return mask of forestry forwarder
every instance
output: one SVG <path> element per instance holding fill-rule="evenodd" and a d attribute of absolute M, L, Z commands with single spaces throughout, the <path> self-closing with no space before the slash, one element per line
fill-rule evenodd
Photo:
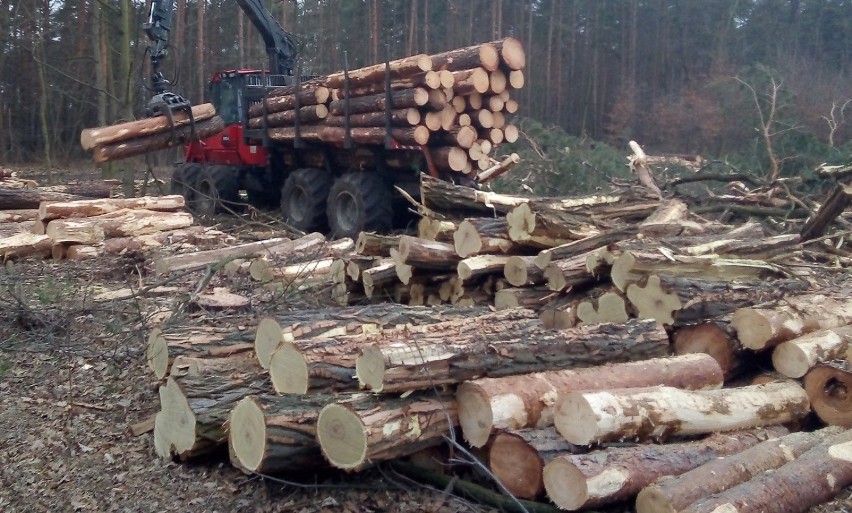
<path fill-rule="evenodd" d="M 392 189 L 395 184 L 408 191 L 417 191 L 418 175 L 417 166 L 430 169 L 430 174 L 437 175 L 425 150 L 418 146 L 403 146 L 387 136 L 383 146 L 354 145 L 348 134 L 341 146 L 302 141 L 298 138 L 289 143 L 269 140 L 265 128 L 251 129 L 248 125 L 249 106 L 262 102 L 269 88 L 300 84 L 299 74 L 293 75 L 298 52 L 292 38 L 278 23 L 260 0 L 235 0 L 263 37 L 269 58 L 269 70 L 228 70 L 215 73 L 209 85 L 211 101 L 227 127 L 223 132 L 198 140 L 194 136 L 185 149 L 184 162 L 174 170 L 171 192 L 186 196 L 188 208 L 207 215 L 235 208 L 240 202 L 240 191 L 245 189 L 248 203 L 259 208 L 280 208 L 287 223 L 300 230 L 329 232 L 336 237 L 355 237 L 361 231 L 385 232 L 407 221 L 408 216 L 404 198 Z M 190 102 L 168 90 L 169 83 L 159 70 L 161 59 L 165 56 L 170 32 L 174 0 L 153 0 L 144 30 L 153 44 L 149 46 L 152 88 L 155 94 L 145 111 L 147 117 L 165 116 L 173 128 L 173 114 L 189 115 L 195 136 Z"/>

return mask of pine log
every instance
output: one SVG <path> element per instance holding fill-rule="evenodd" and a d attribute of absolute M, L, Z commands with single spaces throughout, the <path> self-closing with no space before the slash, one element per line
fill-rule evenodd
<path fill-rule="evenodd" d="M 517 205 L 526 202 L 528 198 L 498 194 L 481 191 L 468 187 L 458 185 L 423 174 L 421 178 L 421 198 L 424 206 L 430 209 L 441 212 L 448 211 L 460 216 L 494 215 L 495 212 L 505 214 Z"/>
<path fill-rule="evenodd" d="M 239 468 L 252 473 L 268 474 L 286 471 L 300 471 L 323 466 L 322 456 L 316 440 L 316 423 L 319 412 L 325 405 L 335 401 L 336 397 L 325 395 L 316 395 L 308 397 L 257 395 L 242 398 L 231 411 L 229 419 L 228 442 L 232 463 Z"/>
<path fill-rule="evenodd" d="M 183 460 L 207 454 L 226 444 L 228 437 L 224 425 L 236 403 L 245 397 L 262 393 L 269 386 L 267 377 L 259 374 L 225 378 L 213 375 L 185 376 L 177 380 L 171 377 L 160 388 L 161 411 L 156 415 L 154 434 L 155 452 L 164 459 L 174 455 Z"/>
<path fill-rule="evenodd" d="M 708 355 L 696 354 L 592 367 L 495 378 L 483 378 L 461 384 L 457 390 L 460 424 L 465 438 L 471 446 L 478 447 L 484 445 L 493 429 L 506 429 L 539 428 L 553 425 L 554 407 L 558 396 L 569 392 L 588 391 L 599 391 L 616 388 L 632 388 L 662 385 L 693 390 L 720 388 L 723 382 L 721 370 L 715 360 Z"/>
<path fill-rule="evenodd" d="M 561 397 L 555 411 L 554 423 L 560 432 L 569 442 L 581 445 L 613 440 L 661 438 L 673 435 L 686 436 L 720 431 L 781 424 L 800 419 L 811 411 L 807 395 L 799 384 L 790 381 L 709 391 L 685 391 L 670 387 L 618 390 L 589 393 L 568 393 Z"/>
<path fill-rule="evenodd" d="M 391 78 L 395 79 L 431 70 L 433 66 L 431 58 L 424 54 L 419 54 L 392 61 L 387 65 Z M 381 63 L 370 66 L 348 71 L 348 81 L 350 87 L 356 87 L 385 80 L 386 72 L 386 63 Z M 345 85 L 346 74 L 342 71 L 326 76 L 326 86 L 333 88 L 341 88 Z"/>
<path fill-rule="evenodd" d="M 388 96 L 384 93 L 348 99 L 349 115 L 382 112 L 387 108 L 394 109 L 402 109 L 423 107 L 430 104 L 429 92 L 423 88 L 415 88 L 393 91 L 390 95 L 391 104 L 387 105 Z M 329 110 L 332 115 L 344 117 L 347 100 L 336 100 L 329 103 Z"/>
<path fill-rule="evenodd" d="M 480 171 L 477 175 L 477 183 L 484 184 L 490 182 L 503 174 L 509 170 L 520 161 L 520 157 L 517 153 L 513 153 L 493 166 L 483 171 Z M 496 141 L 495 144 L 499 144 L 500 141 Z"/>
<path fill-rule="evenodd" d="M 852 430 L 848 430 L 830 437 L 822 443 L 812 448 L 794 460 L 786 463 L 772 472 L 765 472 L 741 484 L 698 501 L 681 510 L 686 513 L 711 512 L 750 513 L 782 513 L 806 511 L 811 507 L 831 499 L 852 483 Z"/>
<path fill-rule="evenodd" d="M 497 49 L 500 54 L 501 60 L 510 70 L 520 70 L 524 69 L 526 62 L 525 52 L 523 46 L 519 40 L 512 37 L 508 37 L 503 39 L 489 43 Z"/>
<path fill-rule="evenodd" d="M 368 395 L 362 395 L 351 400 L 327 405 L 321 410 L 317 422 L 317 438 L 323 454 L 334 467 L 349 470 L 360 470 L 374 462 L 394 459 L 417 452 L 427 447 L 441 444 L 457 423 L 456 405 L 452 397 L 429 394 L 413 395 L 404 398 L 378 399 Z"/>
<path fill-rule="evenodd" d="M 488 91 L 489 83 L 489 73 L 483 68 L 479 67 L 474 69 L 462 70 L 453 72 L 454 85 L 453 88 L 454 93 L 461 96 L 468 96 L 474 94 L 481 94 Z"/>
<path fill-rule="evenodd" d="M 596 282 L 598 279 L 593 273 L 589 271 L 587 263 L 590 256 L 598 253 L 594 249 L 565 259 L 556 260 L 547 265 L 544 271 L 544 277 L 547 281 L 547 288 L 552 291 L 563 291 L 567 289 Z"/>
<path fill-rule="evenodd" d="M 636 505 L 637 513 L 674 513 L 688 507 L 692 503 L 755 478 L 765 472 L 774 470 L 795 459 L 827 439 L 840 433 L 843 429 L 835 427 L 829 427 L 813 432 L 797 432 L 764 441 L 740 452 L 711 460 L 698 467 L 676 476 L 672 475 L 666 476 L 647 486 L 637 495 Z"/>
<path fill-rule="evenodd" d="M 109 255 L 122 254 L 135 251 L 142 251 L 149 248 L 154 248 L 161 247 L 166 244 L 173 244 L 184 243 L 197 244 L 202 237 L 209 235 L 204 227 L 196 225 L 183 229 L 158 232 L 146 235 L 133 237 L 118 237 L 106 239 L 102 247 L 103 253 Z M 225 234 L 220 235 L 214 233 L 218 238 Z"/>
<path fill-rule="evenodd" d="M 827 297 L 822 295 L 792 297 L 775 308 L 742 308 L 734 312 L 731 323 L 744 347 L 755 350 L 768 349 L 780 343 L 817 330 L 839 327 L 852 323 L 852 299 Z"/>
<path fill-rule="evenodd" d="M 325 104 L 329 100 L 330 94 L 329 88 L 322 86 L 315 86 L 292 94 L 282 95 L 268 96 L 266 100 L 266 105 L 267 113 L 274 113 L 294 109 L 297 103 L 302 106 Z M 262 101 L 250 107 L 248 113 L 250 118 L 255 118 L 263 115 L 264 109 L 264 105 Z"/>
<path fill-rule="evenodd" d="M 476 278 L 491 275 L 503 275 L 506 264 L 510 257 L 503 255 L 476 255 L 464 259 L 458 262 L 457 269 L 458 278 L 462 282 Z"/>
<path fill-rule="evenodd" d="M 533 285 L 538 285 L 544 282 L 544 272 L 535 263 L 536 256 L 519 256 L 515 255 L 507 258 L 504 268 L 504 275 L 509 284 L 515 287 L 521 287 Z"/>
<path fill-rule="evenodd" d="M 82 129 L 80 136 L 80 142 L 83 149 L 88 151 L 100 146 L 119 142 L 164 132 L 170 132 L 171 128 L 165 115 L 151 118 L 141 119 L 124 123 L 96 128 Z M 216 113 L 214 105 L 210 103 L 192 106 L 191 110 L 194 121 L 199 122 L 213 117 Z M 189 117 L 186 113 L 179 111 L 173 115 L 174 127 L 184 126 L 190 123 Z"/>
<path fill-rule="evenodd" d="M 837 425 L 847 428 L 852 428 L 852 396 L 849 392 L 852 387 L 852 373 L 847 362 L 839 361 L 817 365 L 805 375 L 804 386 L 810 400 L 813 410 L 822 421 L 831 425 Z"/>
<path fill-rule="evenodd" d="M 419 124 L 421 120 L 421 114 L 419 110 L 415 108 L 409 108 L 405 109 L 395 109 L 391 111 L 390 122 L 392 127 L 404 127 L 415 126 Z M 361 114 L 354 114 L 349 116 L 349 125 L 352 127 L 384 127 L 387 121 L 386 112 L 369 112 Z M 331 116 L 326 118 L 324 123 L 329 126 L 341 127 L 345 125 L 345 116 Z"/>
<path fill-rule="evenodd" d="M 404 235 L 399 238 L 399 256 L 402 262 L 408 265 L 419 268 L 438 270 L 442 270 L 453 269 L 459 264 L 460 258 L 452 244 L 430 241 L 410 236 Z"/>
<path fill-rule="evenodd" d="M 45 232 L 58 242 L 74 242 L 90 244 L 102 241 L 104 238 L 140 236 L 158 232 L 175 230 L 192 226 L 194 222 L 193 216 L 185 212 L 165 212 L 137 209 L 121 209 L 109 213 L 88 217 L 61 219 L 55 219 L 49 222 Z M 92 236 L 75 239 L 68 236 L 73 233 L 83 234 L 88 231 Z"/>
<path fill-rule="evenodd" d="M 365 344 L 356 363 L 356 375 L 362 387 L 375 391 L 395 392 L 461 382 L 486 376 L 495 377 L 627 361 L 665 355 L 668 351 L 668 338 L 664 331 L 652 323 L 627 323 L 621 326 L 599 325 L 586 329 L 556 332 L 542 330 L 538 319 L 512 322 L 495 322 L 485 325 L 470 319 L 468 323 L 451 332 L 418 334 L 414 337 L 399 336 L 389 344 Z"/>
<path fill-rule="evenodd" d="M 520 89 L 524 87 L 525 81 L 525 77 L 523 71 L 519 70 L 511 70 L 508 77 L 509 83 L 512 89 Z M 509 110 L 508 112 L 514 112 Z"/>
<path fill-rule="evenodd" d="M 31 233 L 21 233 L 0 239 L 0 260 L 4 261 L 15 259 L 28 257 L 43 258 L 51 255 L 51 251 L 53 244 L 53 240 L 48 235 L 39 235 Z"/>
<path fill-rule="evenodd" d="M 105 237 L 104 229 L 100 225 L 85 222 L 84 217 L 79 220 L 73 219 L 60 219 L 52 221 L 46 225 L 46 234 L 56 243 L 96 244 L 102 242 Z"/>
<path fill-rule="evenodd" d="M 435 166 L 442 170 L 463 171 L 468 162 L 468 157 L 462 148 L 455 146 L 450 147 L 439 147 L 431 149 L 430 153 L 433 159 Z"/>
<path fill-rule="evenodd" d="M 174 212 L 183 209 L 185 205 L 185 198 L 179 195 L 161 196 L 162 197 L 149 196 L 134 198 L 113 198 L 82 200 L 67 202 L 44 202 L 39 207 L 37 215 L 40 220 L 47 222 L 56 218 L 91 217 L 127 209 L 141 209 L 152 211 Z"/>
<path fill-rule="evenodd" d="M 453 243 L 456 253 L 462 258 L 479 254 L 509 254 L 516 250 L 517 245 L 509 239 L 507 231 L 508 225 L 504 218 L 492 218 L 485 217 L 467 219 L 458 224 L 458 228 L 453 235 Z"/>
<path fill-rule="evenodd" d="M 417 311 L 422 313 L 458 311 L 463 317 L 451 317 L 446 321 L 430 324 L 426 321 L 384 334 L 376 333 L 369 335 L 338 337 L 289 342 L 276 341 L 268 365 L 273 384 L 278 393 L 288 393 L 303 394 L 312 389 L 334 389 L 343 390 L 356 388 L 359 384 L 355 377 L 357 362 L 364 346 L 373 345 L 380 347 L 401 340 L 416 340 L 429 334 L 430 339 L 435 339 L 445 333 L 451 336 L 480 325 L 496 325 L 506 328 L 514 323 L 534 318 L 532 312 L 521 310 L 502 313 L 481 314 L 482 309 L 474 309 L 472 315 L 470 307 L 433 306 L 429 307 L 404 307 L 389 304 L 406 313 Z"/>
<path fill-rule="evenodd" d="M 845 358 L 849 344 L 852 339 L 852 326 L 845 326 L 813 332 L 780 344 L 773 349 L 772 356 L 772 362 L 775 369 L 782 374 L 792 378 L 802 378 L 811 369 L 819 363 L 825 363 L 832 360 Z"/>
<path fill-rule="evenodd" d="M 10 210 L 0 211 L 0 223 L 12 223 L 32 221 L 38 219 L 38 209 L 18 209 L 16 210 Z"/>
<path fill-rule="evenodd" d="M 266 254 L 275 255 L 282 255 L 294 251 L 300 251 L 312 247 L 317 247 L 324 243 L 325 237 L 318 233 L 312 233 L 294 240 L 284 238 L 275 238 L 216 249 L 176 255 L 155 260 L 154 265 L 157 273 L 162 274 L 178 271 L 187 271 L 203 269 L 209 265 L 218 263 L 228 259 L 241 258 L 249 258 Z"/>
<path fill-rule="evenodd" d="M 361 282 L 363 283 L 364 293 L 367 298 L 372 298 L 374 293 L 384 287 L 398 281 L 396 262 L 391 259 L 385 259 L 382 263 L 365 270 L 361 274 Z"/>
<path fill-rule="evenodd" d="M 680 326 L 675 329 L 672 336 L 674 354 L 681 355 L 695 353 L 704 353 L 713 357 L 719 364 L 724 374 L 725 380 L 728 381 L 737 376 L 744 371 L 749 360 L 747 355 L 729 325 L 729 321 L 721 320 L 719 321 L 709 321 L 691 325 Z"/>
<path fill-rule="evenodd" d="M 571 510 L 600 506 L 630 499 L 656 479 L 665 476 L 676 475 L 695 468 L 709 461 L 737 453 L 762 442 L 779 433 L 777 429 L 764 429 L 726 433 L 718 433 L 701 440 L 661 445 L 650 444 L 633 447 L 616 447 L 584 454 L 571 454 L 555 458 L 544 468 L 544 483 L 549 497 L 561 508 Z"/>
<path fill-rule="evenodd" d="M 403 128 L 391 128 L 391 137 L 399 143 L 406 145 L 424 145 L 429 142 L 430 134 L 429 129 L 423 126 Z M 350 129 L 350 135 L 353 142 L 368 145 L 384 145 L 387 131 L 384 127 L 357 127 Z M 325 127 L 319 130 L 319 140 L 339 146 L 344 144 L 346 130 L 342 127 Z"/>
<path fill-rule="evenodd" d="M 189 375 L 224 375 L 243 374 L 259 372 L 260 368 L 255 358 L 247 350 L 220 357 L 179 355 L 174 358 L 169 370 L 169 376 L 177 378 Z M 219 349 L 225 346 L 220 346 L 215 349 Z"/>
<path fill-rule="evenodd" d="M 403 78 L 392 80 L 390 83 L 390 90 L 408 89 L 419 87 L 430 89 L 438 89 L 443 87 L 451 87 L 452 83 L 446 86 L 446 76 L 442 76 L 440 71 L 431 70 L 414 74 Z M 347 97 L 354 98 L 384 93 L 386 89 L 386 85 L 384 81 L 362 85 L 357 87 L 350 87 L 348 92 L 345 87 L 337 88 L 331 90 L 331 100 L 341 100 Z"/>
<path fill-rule="evenodd" d="M 108 187 L 104 186 L 97 191 L 93 189 L 91 195 L 79 194 L 82 190 L 76 193 L 58 192 L 44 188 L 32 188 L 4 187 L 0 186 L 0 209 L 18 210 L 29 209 L 37 209 L 43 201 L 61 202 L 91 199 L 92 197 L 109 198 L 110 191 Z"/>
<path fill-rule="evenodd" d="M 517 308 L 522 308 L 538 310 L 547 304 L 553 293 L 540 287 L 511 287 L 498 290 L 495 294 L 494 301 L 494 305 L 497 310 L 501 310 Z"/>
<path fill-rule="evenodd" d="M 605 247 L 611 244 L 634 237 L 638 230 L 636 226 L 631 225 L 627 227 L 610 230 L 575 241 L 572 241 L 562 245 L 541 250 L 536 258 L 535 263 L 539 268 L 544 269 L 554 260 L 564 259 L 576 256 Z"/>
<path fill-rule="evenodd" d="M 481 67 L 488 71 L 493 71 L 498 68 L 500 61 L 500 57 L 496 48 L 490 43 L 480 44 L 431 55 L 433 69 L 455 71 Z"/>
<path fill-rule="evenodd" d="M 297 111 L 293 110 L 286 110 L 269 114 L 265 117 L 260 117 L 250 118 L 248 122 L 249 128 L 257 129 L 267 127 L 281 127 L 294 126 L 297 118 Z M 328 117 L 329 111 L 328 107 L 323 104 L 318 105 L 309 105 L 301 107 L 298 112 L 298 116 L 299 122 L 308 125 L 323 121 Z"/>
<path fill-rule="evenodd" d="M 217 329 L 209 328 L 171 328 L 164 331 L 160 328 L 153 328 L 148 336 L 146 348 L 146 358 L 147 366 L 158 380 L 165 378 L 177 357 L 181 356 L 198 357 L 225 356 L 252 350 L 250 334 L 237 331 Z"/>
<path fill-rule="evenodd" d="M 375 305 L 329 308 L 317 311 L 297 310 L 276 318 L 266 317 L 261 319 L 257 327 L 254 342 L 255 353 L 261 365 L 265 368 L 269 368 L 272 354 L 282 342 L 311 339 L 315 342 L 325 339 L 354 335 L 363 335 L 397 327 L 435 324 L 485 313 L 484 309 L 465 309 L 450 307 L 430 308 L 412 307 L 390 304 L 375 304 Z"/>
<path fill-rule="evenodd" d="M 560 455 L 584 451 L 586 449 L 569 443 L 558 434 L 553 427 L 538 429 L 528 429 L 510 432 L 499 431 L 492 435 L 485 446 L 486 459 L 488 468 L 494 476 L 513 496 L 524 499 L 534 499 L 543 494 L 544 490 L 543 471 L 545 465 Z"/>
<path fill-rule="evenodd" d="M 802 242 L 814 239 L 823 235 L 831 222 L 832 222 L 847 209 L 852 199 L 852 185 L 841 183 L 837 183 L 825 200 L 815 215 L 808 219 L 801 231 L 799 240 Z"/>
<path fill-rule="evenodd" d="M 186 144 L 192 141 L 193 134 L 196 138 L 201 139 L 215 135 L 225 129 L 225 123 L 218 115 L 211 118 L 200 121 L 195 124 L 194 134 L 189 125 L 178 126 L 174 131 L 167 131 L 109 144 L 99 145 L 93 148 L 93 157 L 95 162 L 99 164 L 143 154 Z"/>
<path fill-rule="evenodd" d="M 355 250 L 357 254 L 366 256 L 389 257 L 391 248 L 398 248 L 400 241 L 400 236 L 396 235 L 385 235 L 368 232 L 360 232 L 356 241 Z"/>
<path fill-rule="evenodd" d="M 249 272 L 253 280 L 263 283 L 274 283 L 288 285 L 296 283 L 312 282 L 317 281 L 326 282 L 330 281 L 332 263 L 336 261 L 334 257 L 321 257 L 316 259 L 297 263 L 284 265 L 261 258 L 254 259 L 249 268 Z"/>

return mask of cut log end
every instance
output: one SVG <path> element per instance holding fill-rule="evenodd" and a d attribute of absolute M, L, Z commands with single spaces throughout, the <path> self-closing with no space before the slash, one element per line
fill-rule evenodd
<path fill-rule="evenodd" d="M 626 292 L 627 297 L 636 308 L 640 318 L 653 319 L 663 324 L 672 324 L 674 320 L 674 313 L 682 308 L 682 303 L 677 295 L 667 292 L 662 288 L 659 276 L 651 275 L 644 286 L 637 284 L 628 284 Z"/>
<path fill-rule="evenodd" d="M 273 387 L 278 394 L 306 394 L 309 386 L 309 376 L 307 363 L 301 352 L 292 343 L 284 342 L 278 349 L 274 350 L 270 359 L 268 368 Z"/>
<path fill-rule="evenodd" d="M 636 511 L 639 513 L 676 513 L 677 511 L 672 505 L 670 498 L 658 487 L 652 484 L 643 488 L 641 492 L 637 495 L 636 504 Z"/>
<path fill-rule="evenodd" d="M 268 369 L 270 364 L 270 360 L 273 352 L 277 349 L 282 340 L 282 329 L 278 322 L 271 318 L 265 318 L 260 321 L 256 332 L 255 345 L 255 352 L 259 362 L 263 368 Z"/>
<path fill-rule="evenodd" d="M 512 495 L 525 499 L 534 499 L 544 491 L 543 472 L 543 462 L 538 452 L 521 437 L 510 433 L 499 433 L 493 437 L 488 454 L 488 467 Z"/>
<path fill-rule="evenodd" d="M 582 393 L 570 393 L 563 396 L 559 401 L 555 418 L 555 425 L 560 434 L 570 443 L 577 445 L 588 445 L 596 441 L 598 418 L 594 409 L 585 398 Z M 562 423 L 562 419 L 571 419 Z"/>
<path fill-rule="evenodd" d="M 806 374 L 804 381 L 804 386 L 812 407 L 818 417 L 828 424 L 841 426 L 845 428 L 852 428 L 852 378 L 852 374 L 841 366 L 824 364 L 816 367 Z"/>
<path fill-rule="evenodd" d="M 195 430 L 196 420 L 186 397 L 174 379 L 168 378 L 166 384 L 160 387 L 160 393 L 161 410 L 158 414 L 155 423 L 155 442 L 159 437 L 159 442 L 157 452 L 160 457 L 167 458 L 175 455 L 179 456 L 191 450 L 196 442 L 196 435 Z"/>
<path fill-rule="evenodd" d="M 472 447 L 483 447 L 488 441 L 493 426 L 493 415 L 490 402 L 479 386 L 468 383 L 462 383 L 457 390 L 457 400 L 459 407 L 459 421 L 464 437 Z"/>
<path fill-rule="evenodd" d="M 367 449 L 367 438 L 364 424 L 358 416 L 343 405 L 337 404 L 329 404 L 322 409 L 317 419 L 317 438 L 323 453 L 327 459 L 333 466 L 343 469 L 354 469 L 364 465 Z"/>
<path fill-rule="evenodd" d="M 569 510 L 576 510 L 582 507 L 587 501 L 589 497 L 589 491 L 587 485 L 587 480 L 583 473 L 572 464 L 564 459 L 557 458 L 546 465 L 543 472 L 544 487 L 549 497 L 559 508 Z M 619 486 L 616 476 L 606 476 L 606 479 L 600 482 L 603 487 L 612 479 L 611 486 Z M 617 469 L 611 472 L 618 473 Z"/>
<path fill-rule="evenodd" d="M 229 440 L 231 451 L 241 466 L 250 471 L 257 471 L 261 464 L 266 450 L 266 430 L 263 411 L 253 397 L 246 397 L 240 401 L 232 411 L 230 417 Z"/>
<path fill-rule="evenodd" d="M 371 345 L 366 347 L 362 350 L 361 355 L 357 358 L 355 368 L 356 372 L 356 376 L 362 388 L 370 389 L 375 392 L 381 392 L 384 386 L 385 366 L 384 356 L 379 348 Z"/>
<path fill-rule="evenodd" d="M 766 342 L 774 337 L 774 331 L 770 321 L 766 316 L 762 315 L 760 311 L 748 309 L 740 309 L 735 312 L 731 319 L 731 326 L 736 330 L 738 338 L 744 347 L 749 349 L 758 350 L 765 348 Z"/>
<path fill-rule="evenodd" d="M 146 358 L 148 366 L 153 372 L 155 376 L 158 380 L 162 379 L 166 376 L 169 366 L 169 359 L 168 346 L 167 342 L 159 328 L 154 328 L 149 335 L 146 351 Z"/>

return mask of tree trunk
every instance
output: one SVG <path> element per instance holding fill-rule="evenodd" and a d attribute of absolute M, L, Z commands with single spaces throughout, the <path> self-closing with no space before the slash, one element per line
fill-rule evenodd
<path fill-rule="evenodd" d="M 560 260 L 586 254 L 590 251 L 596 251 L 601 248 L 604 248 L 613 243 L 633 238 L 638 230 L 636 226 L 628 226 L 628 227 L 605 231 L 599 234 L 551 248 L 541 250 L 536 258 L 535 263 L 539 268 L 544 269 L 554 260 Z"/>
<path fill-rule="evenodd" d="M 539 428 L 553 425 L 555 399 L 565 393 L 583 391 L 599 391 L 617 388 L 635 388 L 661 385 L 694 390 L 719 388 L 723 382 L 721 370 L 713 358 L 702 354 L 648 360 L 568 370 L 562 370 L 497 378 L 483 378 L 461 384 L 458 388 L 457 395 L 460 423 L 465 438 L 471 446 L 478 447 L 484 445 L 493 429 L 505 429 Z"/>
<path fill-rule="evenodd" d="M 614 440 L 659 438 L 674 435 L 684 436 L 786 423 L 801 418 L 810 411 L 809 399 L 799 384 L 791 382 L 778 382 L 766 384 L 710 391 L 685 391 L 669 387 L 628 390 L 614 390 L 591 393 L 568 393 L 561 397 L 556 409 L 554 422 L 558 430 L 569 442 L 581 445 Z"/>
<path fill-rule="evenodd" d="M 414 453 L 431 446 L 441 444 L 457 423 L 455 402 L 449 396 L 435 396 L 431 393 L 392 399 L 380 399 L 367 395 L 328 405 L 321 410 L 317 422 L 317 439 L 325 457 L 335 467 L 347 470 L 359 470 L 376 461 L 391 460 Z"/>
<path fill-rule="evenodd" d="M 498 275 L 502 276 L 507 262 L 510 257 L 502 255 L 478 255 L 465 258 L 457 263 L 457 274 L 460 281 L 464 282 L 474 278 L 492 275 Z"/>
<path fill-rule="evenodd" d="M 509 239 L 507 231 L 508 226 L 504 218 L 494 218 L 484 217 L 468 219 L 458 224 L 458 228 L 453 235 L 453 242 L 456 253 L 463 258 L 479 254 L 509 254 L 517 245 Z"/>
<path fill-rule="evenodd" d="M 46 222 L 58 218 L 81 217 L 91 217 L 126 209 L 142 209 L 153 211 L 173 212 L 183 209 L 185 205 L 184 197 L 179 195 L 161 196 L 162 197 L 149 196 L 137 198 L 118 198 L 83 200 L 67 202 L 43 203 L 38 207 L 38 218 Z"/>
<path fill-rule="evenodd" d="M 19 223 L 27 221 L 33 221 L 38 219 L 39 213 L 37 209 L 20 209 L 16 210 L 12 210 L 0 211 L 0 223 Z"/>
<path fill-rule="evenodd" d="M 834 362 L 832 363 L 818 365 L 805 375 L 804 386 L 810 400 L 812 408 L 819 418 L 828 424 L 841 426 L 845 428 L 852 428 L 852 396 L 849 392 L 852 388 L 852 373 L 849 368 L 849 362 Z"/>
<path fill-rule="evenodd" d="M 512 256 L 508 258 L 504 267 L 504 275 L 509 284 L 515 287 L 522 287 L 542 284 L 545 280 L 543 270 L 535 264 L 535 256 Z"/>
<path fill-rule="evenodd" d="M 694 503 L 681 511 L 688 513 L 723 511 L 734 513 L 786 513 L 796 511 L 806 511 L 811 507 L 829 500 L 836 496 L 844 488 L 852 484 L 852 430 L 848 430 L 835 436 L 830 437 L 823 443 L 812 448 L 794 460 L 786 463 L 772 472 L 763 473 L 739 485 Z"/>
<path fill-rule="evenodd" d="M 571 331 L 543 331 L 538 319 L 521 321 L 480 323 L 470 319 L 466 324 L 449 331 L 395 337 L 391 344 L 364 344 L 356 365 L 356 376 L 363 387 L 375 391 L 395 392 L 461 382 L 487 376 L 494 377 L 627 361 L 662 356 L 668 353 L 668 337 L 662 329 L 652 323 L 632 322 L 620 326 L 604 325 Z"/>
<path fill-rule="evenodd" d="M 702 440 L 661 445 L 649 444 L 632 447 L 616 447 L 592 452 L 588 454 L 566 455 L 555 458 L 544 468 L 544 483 L 549 496 L 560 508 L 573 510 L 610 504 L 632 498 L 644 487 L 663 476 L 677 475 L 718 458 L 738 453 L 784 431 L 772 428 L 728 433 L 716 433 Z"/>
<path fill-rule="evenodd" d="M 172 131 L 162 132 L 114 143 L 97 146 L 93 148 L 93 157 L 95 162 L 99 164 L 110 161 L 122 159 L 155 151 L 182 145 L 190 142 L 193 134 L 189 125 L 183 125 Z M 225 129 L 224 121 L 218 116 L 213 117 L 199 122 L 195 124 L 195 137 L 201 139 L 214 135 Z"/>
<path fill-rule="evenodd" d="M 740 452 L 711 460 L 698 467 L 681 474 L 666 476 L 647 486 L 638 494 L 636 502 L 637 513 L 659 513 L 685 510 L 692 503 L 750 480 L 768 471 L 772 471 L 797 458 L 815 446 L 840 433 L 842 429 L 834 427 L 828 427 L 812 433 L 802 432 L 793 433 L 764 441 Z"/>
<path fill-rule="evenodd" d="M 47 224 L 45 232 L 55 243 L 96 244 L 103 241 L 105 237 L 104 229 L 99 225 L 76 220 L 55 220 Z"/>
<path fill-rule="evenodd" d="M 92 150 L 96 147 L 113 144 L 124 141 L 166 132 L 170 133 L 171 129 L 166 116 L 157 116 L 109 126 L 81 130 L 80 139 L 82 148 L 87 151 Z M 210 103 L 192 106 L 192 112 L 195 123 L 212 118 L 216 114 L 214 105 Z M 174 116 L 174 127 L 189 125 L 189 116 L 182 112 L 177 112 Z"/>

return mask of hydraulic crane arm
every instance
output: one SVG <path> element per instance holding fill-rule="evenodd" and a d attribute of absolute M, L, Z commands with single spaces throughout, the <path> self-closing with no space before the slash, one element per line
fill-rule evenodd
<path fill-rule="evenodd" d="M 262 0 L 235 0 L 261 35 L 264 41 L 269 59 L 269 69 L 271 74 L 278 75 L 292 75 L 297 55 L 297 49 L 292 36 L 285 31 L 265 6 Z"/>

